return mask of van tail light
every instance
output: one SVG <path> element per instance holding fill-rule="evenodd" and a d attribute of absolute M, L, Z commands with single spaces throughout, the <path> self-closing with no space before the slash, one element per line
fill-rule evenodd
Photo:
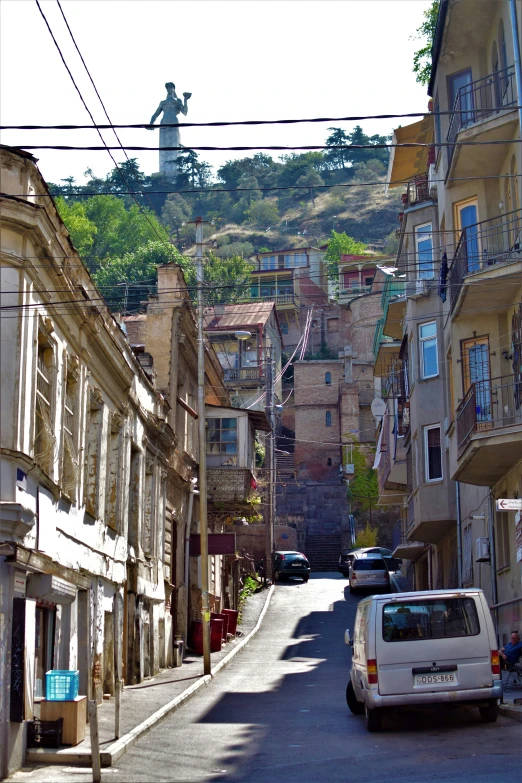
<path fill-rule="evenodd" d="M 500 660 L 498 650 L 491 650 L 491 669 L 493 675 L 500 675 L 501 672 L 500 667 Z"/>
<path fill-rule="evenodd" d="M 378 682 L 377 663 L 376 659 L 367 659 L 367 664 L 368 684 L 377 684 Z"/>
<path fill-rule="evenodd" d="M 356 580 L 357 576 L 356 578 L 356 572 L 352 570 L 351 579 L 352 581 Z"/>

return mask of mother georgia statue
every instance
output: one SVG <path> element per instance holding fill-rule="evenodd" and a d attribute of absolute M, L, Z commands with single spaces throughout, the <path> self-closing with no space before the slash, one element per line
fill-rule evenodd
<path fill-rule="evenodd" d="M 183 93 L 184 99 L 183 103 L 176 95 L 175 86 L 171 81 L 164 85 L 167 90 L 167 98 L 160 103 L 150 122 L 152 126 L 161 113 L 164 113 L 160 123 L 160 135 L 159 170 L 161 174 L 173 176 L 177 175 L 177 159 L 180 151 L 174 150 L 170 151 L 164 148 L 180 146 L 180 138 L 179 127 L 164 127 L 178 122 L 178 114 L 187 115 L 188 109 L 187 102 L 192 93 Z M 148 130 L 153 130 L 150 126 Z"/>

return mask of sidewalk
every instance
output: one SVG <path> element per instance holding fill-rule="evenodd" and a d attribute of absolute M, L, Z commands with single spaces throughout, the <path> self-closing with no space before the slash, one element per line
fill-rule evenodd
<path fill-rule="evenodd" d="M 502 702 L 499 707 L 500 713 L 514 719 L 522 722 L 522 680 L 520 685 L 514 685 L 511 678 L 507 692 L 504 690 Z M 507 679 L 507 672 L 503 672 L 504 687 Z"/>
<path fill-rule="evenodd" d="M 115 698 L 98 705 L 98 725 L 100 742 L 101 764 L 105 767 L 110 766 L 141 736 L 162 719 L 173 712 L 202 687 L 210 682 L 212 677 L 203 675 L 203 658 L 187 652 L 180 667 L 166 670 L 136 686 L 126 686 L 122 695 L 120 713 L 120 739 L 116 740 L 114 734 Z M 238 630 L 241 634 L 223 646 L 221 651 L 211 655 L 212 675 L 216 674 L 249 640 L 258 630 L 273 593 L 273 587 L 254 594 L 248 598 L 242 609 L 241 620 Z M 25 772 L 32 766 L 40 766 L 46 764 L 63 764 L 77 766 L 92 766 L 89 726 L 87 728 L 86 740 L 73 747 L 27 749 Z"/>

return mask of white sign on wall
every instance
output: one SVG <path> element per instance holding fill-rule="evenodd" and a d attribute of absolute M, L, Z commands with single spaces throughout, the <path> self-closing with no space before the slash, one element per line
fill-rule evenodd
<path fill-rule="evenodd" d="M 522 510 L 522 498 L 517 499 L 496 499 L 496 511 L 517 511 Z"/>

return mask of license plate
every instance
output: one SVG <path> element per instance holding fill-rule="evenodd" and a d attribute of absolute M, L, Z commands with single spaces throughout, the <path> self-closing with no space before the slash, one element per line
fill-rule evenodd
<path fill-rule="evenodd" d="M 301 563 L 292 563 L 292 566 L 295 567 L 303 567 Z"/>
<path fill-rule="evenodd" d="M 425 674 L 415 675 L 415 686 L 436 685 L 441 685 L 448 684 L 453 685 L 458 683 L 456 673 L 453 672 L 449 673 Z"/>

